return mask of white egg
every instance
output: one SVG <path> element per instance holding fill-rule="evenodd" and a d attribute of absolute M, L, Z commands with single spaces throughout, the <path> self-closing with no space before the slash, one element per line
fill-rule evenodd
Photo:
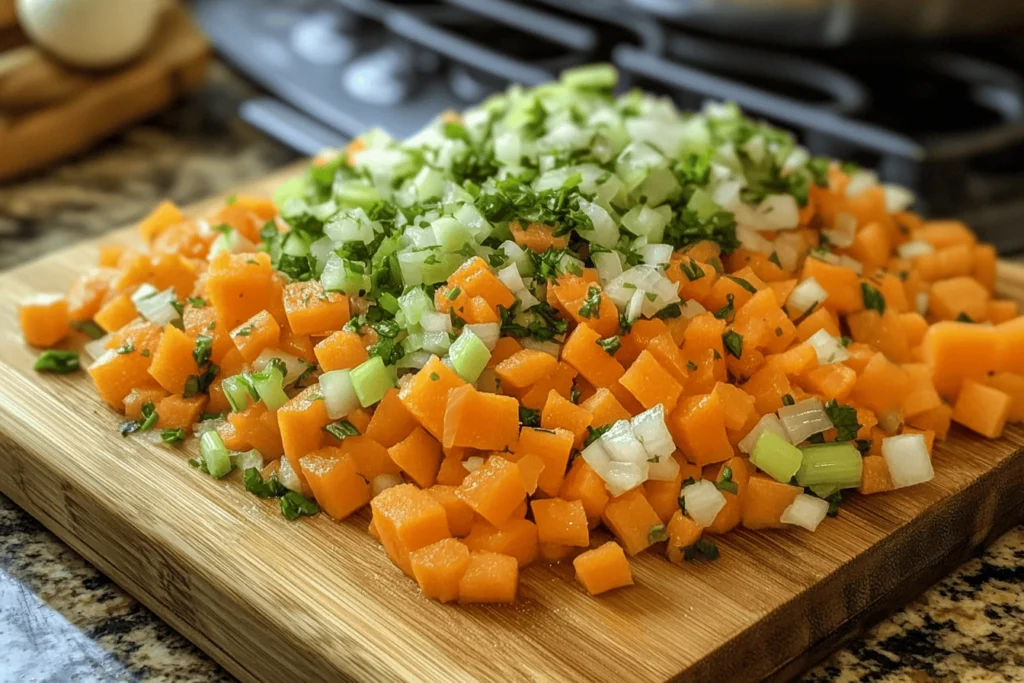
<path fill-rule="evenodd" d="M 20 25 L 27 35 L 38 45 L 61 60 L 75 66 L 90 68 L 103 68 L 116 66 L 133 58 L 143 50 L 154 32 L 162 5 L 161 0 L 17 0 L 16 8 Z"/>

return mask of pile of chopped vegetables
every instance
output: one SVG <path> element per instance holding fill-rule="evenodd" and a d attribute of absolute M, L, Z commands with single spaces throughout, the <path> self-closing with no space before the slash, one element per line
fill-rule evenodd
<path fill-rule="evenodd" d="M 714 539 L 735 529 L 818 528 L 851 491 L 873 494 L 927 482 L 933 477 L 932 449 L 954 423 L 996 439 L 1007 421 L 1024 420 L 1024 323 L 1014 302 L 993 298 L 997 254 L 957 221 L 925 221 L 907 210 L 914 197 L 863 170 L 810 156 L 786 133 L 745 117 L 734 106 L 714 104 L 693 115 L 640 91 L 614 97 L 615 71 L 606 65 L 567 71 L 557 84 L 510 89 L 460 116 L 446 115 L 404 143 L 373 130 L 281 187 L 272 200 L 234 196 L 205 220 L 190 220 L 166 202 L 139 225 L 147 249 L 103 248 L 99 266 L 78 278 L 66 296 L 38 295 L 19 309 L 25 340 L 38 347 L 54 347 L 74 330 L 90 336 L 88 370 L 102 399 L 126 417 L 120 433 L 171 445 L 198 436 L 200 454 L 189 463 L 215 479 L 239 470 L 239 481 L 254 495 L 276 499 L 288 519 L 323 511 L 339 521 L 370 505 L 369 532 L 430 599 L 466 602 L 512 602 L 523 566 L 572 560 L 579 582 L 592 594 L 633 583 L 628 558 L 653 547 L 673 562 L 717 558 Z M 41 354 L 36 370 L 67 373 L 79 368 L 79 353 L 52 349 Z"/>

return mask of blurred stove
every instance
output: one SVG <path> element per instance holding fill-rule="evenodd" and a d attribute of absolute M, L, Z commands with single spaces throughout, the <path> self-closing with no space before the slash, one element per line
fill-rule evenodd
<path fill-rule="evenodd" d="M 830 50 L 783 50 L 711 37 L 646 13 L 647 0 L 194 0 L 194 11 L 222 55 L 267 90 L 270 96 L 244 103 L 241 114 L 249 121 L 306 154 L 340 144 L 370 127 L 381 127 L 399 138 L 412 134 L 442 110 L 465 108 L 514 82 L 533 85 L 549 80 L 569 65 L 608 60 L 619 68 L 624 88 L 636 86 L 669 95 L 683 108 L 698 108 L 706 99 L 733 100 L 748 112 L 795 131 L 813 152 L 854 160 L 919 193 L 919 209 L 928 215 L 961 217 L 1004 252 L 1024 251 L 1024 50 L 1013 41 L 958 44 L 954 47 L 869 44 Z"/>

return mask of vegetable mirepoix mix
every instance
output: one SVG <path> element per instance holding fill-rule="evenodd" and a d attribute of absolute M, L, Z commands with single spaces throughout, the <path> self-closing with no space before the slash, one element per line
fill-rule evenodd
<path fill-rule="evenodd" d="M 991 439 L 1024 414 L 1024 326 L 1013 302 L 993 298 L 996 253 L 958 222 L 924 220 L 906 210 L 913 198 L 903 189 L 879 184 L 874 174 L 808 155 L 788 134 L 746 118 L 731 105 L 710 105 L 700 114 L 679 113 L 669 101 L 634 92 L 615 97 L 615 71 L 603 66 L 571 70 L 556 84 L 510 90 L 461 115 L 445 115 L 407 142 L 371 130 L 339 153 L 323 156 L 269 200 L 234 196 L 205 220 L 190 220 L 166 202 L 140 225 L 145 248 L 105 248 L 99 266 L 77 279 L 67 296 L 39 295 L 19 311 L 26 342 L 48 348 L 76 329 L 89 335 L 87 368 L 103 400 L 127 417 L 120 431 L 168 444 L 201 435 L 195 467 L 219 479 L 237 468 L 247 491 L 276 499 L 288 519 L 323 511 L 338 521 L 370 505 L 370 533 L 428 597 L 464 603 L 513 601 L 520 573 L 533 563 L 573 561 L 580 584 L 593 594 L 633 583 L 628 557 L 652 548 L 674 562 L 718 557 L 714 537 L 737 529 L 817 528 L 849 492 L 878 493 L 927 481 L 933 476 L 932 448 L 955 422 Z M 78 369 L 75 352 L 46 351 L 36 369 L 63 374 Z"/>

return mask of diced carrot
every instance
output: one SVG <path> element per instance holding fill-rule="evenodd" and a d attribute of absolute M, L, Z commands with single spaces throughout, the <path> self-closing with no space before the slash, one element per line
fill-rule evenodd
<path fill-rule="evenodd" d="M 931 286 L 928 308 L 929 315 L 938 320 L 955 320 L 965 315 L 972 321 L 986 320 L 990 295 L 987 289 L 973 278 L 968 276 L 960 276 L 933 282 Z"/>
<path fill-rule="evenodd" d="M 835 317 L 829 310 L 822 307 L 821 306 L 805 317 L 800 323 L 796 325 L 797 338 L 802 342 L 804 342 L 818 331 L 823 329 L 836 338 L 840 335 L 839 327 Z"/>
<path fill-rule="evenodd" d="M 701 479 L 701 468 L 686 462 L 681 454 L 676 453 L 671 456 L 679 464 L 679 469 L 675 477 L 671 480 L 653 480 L 649 479 L 643 484 L 645 496 L 658 515 L 662 522 L 667 524 L 671 518 L 674 511 L 679 510 L 679 497 L 683 481 L 688 478 Z"/>
<path fill-rule="evenodd" d="M 668 330 L 667 324 L 663 320 L 656 318 L 649 319 L 641 318 L 635 321 L 629 332 L 620 338 L 620 346 L 614 357 L 625 366 L 631 364 L 648 345 L 652 339 Z"/>
<path fill-rule="evenodd" d="M 412 380 L 402 386 L 399 392 L 399 397 L 406 408 L 432 436 L 444 442 L 445 415 L 448 402 L 448 394 L 451 389 L 465 385 L 464 381 L 452 370 L 440 361 L 436 356 L 432 356 L 420 371 L 413 375 Z"/>
<path fill-rule="evenodd" d="M 141 389 L 133 389 L 124 399 L 124 413 L 125 417 L 131 420 L 139 420 L 142 416 L 142 409 L 148 403 L 152 404 L 154 410 L 159 402 L 169 394 L 161 388 L 143 388 Z"/>
<path fill-rule="evenodd" d="M 602 517 L 604 524 L 618 539 L 630 556 L 635 555 L 654 544 L 651 532 L 653 528 L 660 527 L 662 523 L 656 512 L 645 497 L 642 488 L 635 488 L 625 493 L 610 499 L 605 507 Z"/>
<path fill-rule="evenodd" d="M 522 454 L 514 453 L 509 453 L 508 458 L 517 464 L 524 486 L 528 495 L 533 496 L 537 489 L 539 478 L 545 467 L 543 459 L 538 455 L 531 453 Z"/>
<path fill-rule="evenodd" d="M 200 335 L 212 338 L 210 360 L 220 365 L 227 353 L 235 348 L 227 330 L 217 324 L 216 311 L 210 306 L 198 307 L 189 305 L 183 309 L 183 325 L 185 333 L 195 341 Z"/>
<path fill-rule="evenodd" d="M 575 448 L 581 448 L 586 437 L 588 427 L 592 424 L 593 416 L 586 408 L 575 404 L 559 395 L 555 390 L 551 390 L 541 412 L 541 427 L 545 429 L 562 429 L 571 432 L 574 436 L 574 444 Z"/>
<path fill-rule="evenodd" d="M 560 563 L 577 555 L 580 549 L 578 547 L 555 544 L 551 544 L 539 543 L 539 559 L 546 563 L 553 564 Z"/>
<path fill-rule="evenodd" d="M 457 489 L 457 495 L 472 508 L 475 512 L 495 526 L 500 526 L 511 516 L 516 507 L 525 500 L 526 492 L 516 464 L 498 456 L 491 456 L 481 467 L 469 473 Z"/>
<path fill-rule="evenodd" d="M 371 483 L 380 475 L 397 475 L 401 471 L 399 467 L 391 457 L 387 449 L 372 439 L 364 435 L 346 437 L 339 446 L 344 453 L 352 455 L 355 461 L 358 472 Z M 331 441 L 335 437 L 327 436 L 324 441 Z"/>
<path fill-rule="evenodd" d="M 102 267 L 112 268 L 116 267 L 127 248 L 121 245 L 106 245 L 99 248 L 99 252 L 98 265 Z"/>
<path fill-rule="evenodd" d="M 192 425 L 197 424 L 209 398 L 204 393 L 187 398 L 177 395 L 169 395 L 160 400 L 156 408 L 159 418 L 156 428 L 167 429 L 181 428 L 187 432 L 191 431 Z"/>
<path fill-rule="evenodd" d="M 454 537 L 463 537 L 469 534 L 476 518 L 474 511 L 455 494 L 456 486 L 437 484 L 426 490 L 444 507 L 450 532 Z"/>
<path fill-rule="evenodd" d="M 910 376 L 904 369 L 888 360 L 883 353 L 876 353 L 866 366 L 857 379 L 851 398 L 857 404 L 868 408 L 879 415 L 898 408 L 912 389 Z"/>
<path fill-rule="evenodd" d="M 469 564 L 459 584 L 459 604 L 480 603 L 514 603 L 518 584 L 518 565 L 516 559 L 506 555 L 485 551 L 471 551 Z"/>
<path fill-rule="evenodd" d="M 443 603 L 458 600 L 460 584 L 470 564 L 470 551 L 464 544 L 454 538 L 445 538 L 409 553 L 409 560 L 412 573 L 425 597 L 436 599 Z"/>
<path fill-rule="evenodd" d="M 709 311 L 716 312 L 726 308 L 731 302 L 734 310 L 738 310 L 748 302 L 753 295 L 749 289 L 762 290 L 768 286 L 753 273 L 752 269 L 746 268 L 732 274 L 719 277 L 711 288 L 704 303 Z"/>
<path fill-rule="evenodd" d="M 973 265 L 971 275 L 977 281 L 991 294 L 995 288 L 997 261 L 997 253 L 995 247 L 989 244 L 980 244 L 973 247 Z"/>
<path fill-rule="evenodd" d="M 552 226 L 536 223 L 529 223 L 525 229 L 517 219 L 509 223 L 509 229 L 513 236 L 514 241 L 520 246 L 538 253 L 542 253 L 550 248 L 557 249 L 564 249 L 568 244 L 568 235 L 554 237 L 555 230 Z"/>
<path fill-rule="evenodd" d="M 404 484 L 386 489 L 372 499 L 371 504 L 374 525 L 380 537 L 381 542 L 391 560 L 410 576 L 412 571 L 409 553 L 450 536 L 444 507 L 430 494 L 411 484 Z"/>
<path fill-rule="evenodd" d="M 520 569 L 530 564 L 538 557 L 538 529 L 534 523 L 514 515 L 499 527 L 497 527 L 484 520 L 476 520 L 472 525 L 470 533 L 465 537 L 464 542 L 472 551 L 488 551 L 515 558 Z"/>
<path fill-rule="evenodd" d="M 242 324 L 231 330 L 230 336 L 234 344 L 246 361 L 251 362 L 257 358 L 263 350 L 276 347 L 280 340 L 281 329 L 276 320 L 264 309 L 254 315 Z"/>
<path fill-rule="evenodd" d="M 755 408 L 760 415 L 775 412 L 783 406 L 783 396 L 792 392 L 792 388 L 787 377 L 780 368 L 772 364 L 767 364 L 740 387 L 747 393 L 754 397 L 755 403 Z"/>
<path fill-rule="evenodd" d="M 563 429 L 548 430 L 525 427 L 521 431 L 515 452 L 520 456 L 531 454 L 538 456 L 545 465 L 538 479 L 538 489 L 550 496 L 556 496 L 563 481 L 574 441 L 573 433 Z"/>
<path fill-rule="evenodd" d="M 581 502 L 587 517 L 589 528 L 595 527 L 600 520 L 608 501 L 609 497 L 604 481 L 586 462 L 582 457 L 575 457 L 565 477 L 558 493 L 559 497 L 569 501 L 577 500 Z"/>
<path fill-rule="evenodd" d="M 522 389 L 531 385 L 550 374 L 556 369 L 558 362 L 556 358 L 544 352 L 531 349 L 523 349 L 495 366 L 495 371 L 501 379 L 503 386 L 507 385 L 513 389 Z"/>
<path fill-rule="evenodd" d="M 785 375 L 790 377 L 803 374 L 812 370 L 818 366 L 818 358 L 814 347 L 806 343 L 799 343 L 785 351 L 768 357 L 767 363 L 774 366 Z"/>
<path fill-rule="evenodd" d="M 680 298 L 687 300 L 706 301 L 711 290 L 718 278 L 718 273 L 712 265 L 687 256 L 682 255 L 677 252 L 673 257 L 665 273 L 666 277 L 678 285 Z"/>
<path fill-rule="evenodd" d="M 829 295 L 822 304 L 823 308 L 845 314 L 852 313 L 864 308 L 864 304 L 858 274 L 850 268 L 840 265 L 829 263 L 818 258 L 809 257 L 804 262 L 801 278 L 805 279 L 813 277 Z"/>
<path fill-rule="evenodd" d="M 371 438 L 385 447 L 390 448 L 404 439 L 419 425 L 416 419 L 406 408 L 399 398 L 399 393 L 397 389 L 393 388 L 386 392 L 384 396 L 376 406 L 367 428 L 364 433 Z"/>
<path fill-rule="evenodd" d="M 534 500 L 531 505 L 538 532 L 539 542 L 582 547 L 589 547 L 589 534 L 587 517 L 582 501 L 569 501 L 558 498 Z"/>
<path fill-rule="evenodd" d="M 934 387 L 931 368 L 925 364 L 906 364 L 902 367 L 910 378 L 911 386 L 909 391 L 904 398 L 901 405 L 902 415 L 906 418 L 926 412 L 939 406 L 942 402 L 940 397 Z"/>
<path fill-rule="evenodd" d="M 580 406 L 588 411 L 592 416 L 591 427 L 595 429 L 622 419 L 628 419 L 632 416 L 619 402 L 615 396 L 606 388 L 598 388 L 593 395 L 582 402 Z"/>
<path fill-rule="evenodd" d="M 339 330 L 317 343 L 314 348 L 314 353 L 321 368 L 324 372 L 340 369 L 351 369 L 370 359 L 361 338 L 358 334 L 345 330 Z"/>
<path fill-rule="evenodd" d="M 150 252 L 156 254 L 176 254 L 187 258 L 206 260 L 213 242 L 219 237 L 219 232 L 212 230 L 200 230 L 198 222 L 191 220 L 186 221 L 167 227 L 150 243 Z"/>
<path fill-rule="evenodd" d="M 871 494 L 889 491 L 894 488 L 889 470 L 884 458 L 880 455 L 868 455 L 863 458 L 861 482 L 858 489 L 861 494 Z"/>
<path fill-rule="evenodd" d="M 473 257 L 461 265 L 448 279 L 448 286 L 457 287 L 470 298 L 478 297 L 483 299 L 492 310 L 500 306 L 506 309 L 511 309 L 516 300 L 514 295 L 502 281 L 497 278 L 483 259 L 479 257 Z"/>
<path fill-rule="evenodd" d="M 284 307 L 290 329 L 297 334 L 324 334 L 340 329 L 350 318 L 349 300 L 347 296 L 334 292 L 325 292 L 319 281 L 312 280 L 304 282 L 291 282 L 284 287 Z"/>
<path fill-rule="evenodd" d="M 833 363 L 814 368 L 804 373 L 797 378 L 798 384 L 806 390 L 829 400 L 845 401 L 853 390 L 857 379 L 856 372 L 847 366 L 837 363 Z"/>
<path fill-rule="evenodd" d="M 745 494 L 742 503 L 742 523 L 744 527 L 751 529 L 776 528 L 783 526 L 781 520 L 782 512 L 803 492 L 801 488 L 778 482 L 768 476 L 760 474 L 754 474 L 748 480 Z"/>
<path fill-rule="evenodd" d="M 515 444 L 519 427 L 519 406 L 514 398 L 477 391 L 473 386 L 467 384 L 452 389 L 448 394 L 445 408 L 442 441 L 446 449 L 455 446 L 501 451 Z"/>
<path fill-rule="evenodd" d="M 457 486 L 461 484 L 469 472 L 462 464 L 463 459 L 461 455 L 466 449 L 462 448 L 455 448 L 451 449 L 443 449 L 445 455 L 437 476 L 437 484 L 442 485 Z"/>
<path fill-rule="evenodd" d="M 852 338 L 856 341 L 865 343 L 882 352 L 892 361 L 902 363 L 911 359 L 909 346 L 898 314 L 891 308 L 886 308 L 884 314 L 880 314 L 875 310 L 865 310 L 846 316 L 846 322 L 850 329 Z"/>
<path fill-rule="evenodd" d="M 686 383 L 689 373 L 686 363 L 686 359 L 668 331 L 656 336 L 649 341 L 646 349 L 671 376 L 682 385 Z"/>
<path fill-rule="evenodd" d="M 585 322 L 603 337 L 613 336 L 619 329 L 619 313 L 613 301 L 601 289 L 598 283 L 589 282 L 581 277 L 561 276 L 555 283 L 549 285 L 549 297 L 555 297 L 560 305 L 555 307 L 560 309 L 566 318 L 578 324 Z"/>
<path fill-rule="evenodd" d="M 50 347 L 67 337 L 71 331 L 67 297 L 55 294 L 37 294 L 22 301 L 18 308 L 19 321 L 23 337 L 28 344 L 38 347 Z"/>
<path fill-rule="evenodd" d="M 486 367 L 492 368 L 523 349 L 522 345 L 514 337 L 500 337 L 495 344 Z"/>
<path fill-rule="evenodd" d="M 710 393 L 685 398 L 668 418 L 668 426 L 678 447 L 690 462 L 702 467 L 709 464 L 726 460 L 733 456 L 734 452 L 725 430 L 725 414 L 723 402 L 718 394 Z"/>
<path fill-rule="evenodd" d="M 1017 302 L 1012 300 L 990 300 L 988 303 L 987 312 L 985 320 L 997 325 L 1017 318 L 1019 314 L 1019 307 Z"/>
<path fill-rule="evenodd" d="M 597 343 L 600 338 L 597 332 L 586 324 L 580 324 L 569 336 L 562 349 L 562 359 L 574 368 L 595 387 L 607 387 L 618 380 L 626 372 L 621 364 L 611 356 Z"/>
<path fill-rule="evenodd" d="M 755 415 L 755 402 L 752 396 L 734 385 L 720 382 L 715 385 L 713 393 L 717 395 L 722 404 L 724 415 L 724 424 L 729 429 L 740 429 Z"/>
<path fill-rule="evenodd" d="M 277 416 L 284 453 L 293 469 L 301 476 L 301 470 L 299 460 L 302 456 L 319 449 L 324 445 L 324 427 L 331 423 L 325 403 L 320 396 L 318 385 L 313 385 L 295 396 L 277 411 Z"/>
<path fill-rule="evenodd" d="M 685 550 L 690 547 L 700 539 L 702 532 L 700 525 L 689 517 L 683 514 L 681 510 L 676 509 L 667 525 L 666 532 L 668 536 L 666 554 L 669 561 L 677 564 L 683 561 Z"/>
<path fill-rule="evenodd" d="M 982 384 L 974 380 L 965 380 L 953 409 L 952 420 L 988 438 L 1000 438 L 1011 407 L 1011 399 L 1009 395 L 993 387 Z"/>
<path fill-rule="evenodd" d="M 128 325 L 116 336 L 118 347 L 106 351 L 89 366 L 88 371 L 94 382 L 101 397 L 113 408 L 119 411 L 123 410 L 123 399 L 134 389 L 151 388 L 155 386 L 155 382 L 148 372 L 154 352 L 158 344 L 161 335 L 159 327 L 152 323 L 140 322 Z M 124 350 L 129 348 L 135 349 L 129 352 L 119 353 L 118 350 Z"/>
<path fill-rule="evenodd" d="M 907 418 L 907 423 L 920 429 L 926 429 L 934 432 L 937 438 L 941 440 L 945 439 L 948 433 L 952 417 L 953 408 L 947 404 L 944 403 L 933 409 Z"/>
<path fill-rule="evenodd" d="M 914 259 L 913 270 L 924 282 L 931 282 L 961 276 L 968 276 L 973 269 L 974 261 L 973 246 L 965 244 L 960 244 L 938 249 L 935 253 L 921 255 Z"/>
<path fill-rule="evenodd" d="M 956 245 L 965 245 L 972 246 L 977 242 L 973 234 L 965 224 L 959 221 L 951 220 L 933 220 L 925 222 L 923 226 L 913 231 L 912 239 L 928 242 L 936 249 L 941 249 Z"/>
<path fill-rule="evenodd" d="M 186 221 L 185 217 L 173 202 L 166 200 L 158 204 L 149 215 L 140 222 L 138 226 L 139 232 L 147 243 L 151 242 L 166 229 L 171 226 Z"/>
<path fill-rule="evenodd" d="M 152 362 L 149 368 L 149 374 L 168 392 L 174 394 L 180 394 L 184 393 L 189 378 L 198 375 L 199 370 L 194 358 L 195 341 L 176 327 L 168 325 L 165 329 L 159 344 L 152 357 Z"/>
<path fill-rule="evenodd" d="M 428 488 L 434 484 L 442 459 L 441 444 L 421 427 L 417 425 L 406 438 L 387 449 L 392 460 L 421 488 Z"/>
<path fill-rule="evenodd" d="M 582 553 L 573 560 L 576 578 L 591 595 L 597 595 L 613 589 L 633 584 L 632 573 L 627 559 L 621 547 L 613 541 L 609 541 L 597 548 Z"/>
<path fill-rule="evenodd" d="M 923 340 L 928 328 L 928 323 L 921 315 L 915 312 L 907 312 L 899 314 L 899 321 L 902 328 L 907 344 L 911 347 L 919 345 Z"/>
<path fill-rule="evenodd" d="M 987 385 L 1004 393 L 1010 397 L 1011 402 L 1007 418 L 1009 422 L 1024 422 L 1024 376 L 1011 373 L 1000 372 L 987 377 L 985 381 Z"/>
<path fill-rule="evenodd" d="M 94 317 L 94 321 L 107 333 L 120 329 L 134 320 L 138 315 L 134 304 L 129 296 L 124 293 L 103 304 Z"/>
<path fill-rule="evenodd" d="M 1000 336 L 997 330 L 1002 331 L 1003 325 L 998 328 L 955 322 L 939 322 L 929 328 L 922 343 L 925 361 L 932 368 L 935 388 L 945 398 L 955 398 L 966 378 L 981 381 L 992 369 L 1009 369 L 999 367 Z M 1021 338 L 1024 339 L 1024 326 L 1021 326 Z"/>
<path fill-rule="evenodd" d="M 570 396 L 578 373 L 574 368 L 560 361 L 554 371 L 549 375 L 540 379 L 529 387 L 525 392 L 509 389 L 507 393 L 512 393 L 518 397 L 521 404 L 525 407 L 534 410 L 541 410 L 546 402 L 548 395 L 553 390 L 567 400 Z"/>
<path fill-rule="evenodd" d="M 70 320 L 79 322 L 91 320 L 100 309 L 111 287 L 112 278 L 116 271 L 106 268 L 93 268 L 76 278 L 67 295 L 67 312 Z"/>
<path fill-rule="evenodd" d="M 211 260 L 205 285 L 209 303 L 215 307 L 219 321 L 230 330 L 262 310 L 265 310 L 275 291 L 274 274 L 268 253 L 232 254 L 223 251 Z"/>
<path fill-rule="evenodd" d="M 335 520 L 342 520 L 371 501 L 371 485 L 357 472 L 354 459 L 349 455 L 343 455 L 337 448 L 325 448 L 303 456 L 299 461 L 304 476 L 318 504 Z"/>
<path fill-rule="evenodd" d="M 226 419 L 242 440 L 242 445 L 230 450 L 245 450 L 249 448 L 255 448 L 266 458 L 278 458 L 284 453 L 281 435 L 276 413 L 268 410 L 263 402 L 252 403 L 247 409 L 239 412 L 229 412 Z"/>
<path fill-rule="evenodd" d="M 644 409 L 649 409 L 659 404 L 663 405 L 667 413 L 674 409 L 683 388 L 672 376 L 654 357 L 649 351 L 644 350 L 618 381 L 637 399 Z"/>

